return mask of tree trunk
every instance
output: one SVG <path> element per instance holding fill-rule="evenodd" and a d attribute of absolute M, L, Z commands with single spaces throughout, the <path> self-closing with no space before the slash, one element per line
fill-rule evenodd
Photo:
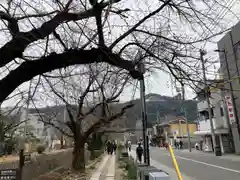
<path fill-rule="evenodd" d="M 85 172 L 85 151 L 84 144 L 86 143 L 82 142 L 76 142 L 75 140 L 73 152 L 72 163 L 72 169 L 77 171 L 84 172 Z"/>

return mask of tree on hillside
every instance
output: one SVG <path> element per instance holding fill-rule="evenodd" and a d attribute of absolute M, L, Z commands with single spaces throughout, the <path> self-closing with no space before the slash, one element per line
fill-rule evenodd
<path fill-rule="evenodd" d="M 0 11 L 1 29 L 0 34 L 1 38 L 0 57 L 1 78 L 0 83 L 0 102 L 16 95 L 17 91 L 10 96 L 13 91 L 23 83 L 29 81 L 35 77 L 40 78 L 42 74 L 45 74 L 54 70 L 76 65 L 99 63 L 103 62 L 127 71 L 134 78 L 140 79 L 143 75 L 134 68 L 139 61 L 133 61 L 137 48 L 141 50 L 148 66 L 159 69 L 171 74 L 176 78 L 186 79 L 193 82 L 199 79 L 199 73 L 198 58 L 195 56 L 198 51 L 198 43 L 211 38 L 219 32 L 226 29 L 223 23 L 224 18 L 219 18 L 219 11 L 230 11 L 226 5 L 227 0 L 211 0 L 207 1 L 203 0 L 196 1 L 190 0 L 150 0 L 152 2 L 139 0 L 133 2 L 120 0 L 55 0 L 51 1 L 47 0 L 43 1 L 35 0 L 7 0 L 0 5 Z"/>
<path fill-rule="evenodd" d="M 88 138 L 93 132 L 97 132 L 98 129 L 107 125 L 119 118 L 124 114 L 126 110 L 132 107 L 132 104 L 128 104 L 119 109 L 112 110 L 115 104 L 118 103 L 120 96 L 123 90 L 129 83 L 130 78 L 128 74 L 121 70 L 114 69 L 108 65 L 104 64 L 100 64 L 92 66 L 86 66 L 82 70 L 82 75 L 78 77 L 66 76 L 68 73 L 62 75 L 60 79 L 45 77 L 45 81 L 40 86 L 45 89 L 40 93 L 36 94 L 39 99 L 44 99 L 44 101 L 56 102 L 57 105 L 62 104 L 66 105 L 68 117 L 64 121 L 54 120 L 51 117 L 44 121 L 45 123 L 53 126 L 66 135 L 73 138 L 74 142 L 74 146 L 72 164 L 72 168 L 76 170 L 83 170 L 85 166 L 84 161 L 84 146 Z"/>

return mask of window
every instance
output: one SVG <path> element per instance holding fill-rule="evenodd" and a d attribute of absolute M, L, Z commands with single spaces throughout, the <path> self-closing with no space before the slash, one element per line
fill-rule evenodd
<path fill-rule="evenodd" d="M 201 122 L 202 120 L 206 120 L 209 119 L 209 115 L 208 111 L 202 111 L 200 112 L 199 113 L 200 118 Z"/>
<path fill-rule="evenodd" d="M 222 107 L 220 107 L 220 115 L 223 116 L 224 116 L 224 112 Z"/>

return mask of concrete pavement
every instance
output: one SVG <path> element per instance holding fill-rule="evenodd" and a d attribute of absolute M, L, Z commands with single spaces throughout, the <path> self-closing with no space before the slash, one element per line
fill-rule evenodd
<path fill-rule="evenodd" d="M 114 155 L 108 155 L 106 154 L 102 159 L 98 167 L 97 168 L 93 173 L 90 179 L 91 180 L 114 180 L 115 178 L 115 172 L 116 160 L 116 156 Z"/>
<path fill-rule="evenodd" d="M 240 178 L 240 164 L 239 157 L 233 156 L 230 158 L 227 156 L 217 157 L 211 154 L 205 153 L 201 153 L 194 152 L 190 153 L 185 150 L 181 151 L 175 151 L 175 154 L 182 173 L 188 177 L 192 177 L 189 179 L 202 180 L 224 180 L 228 179 L 235 180 L 239 180 Z M 157 147 L 151 147 L 150 149 L 151 157 L 152 159 L 153 157 L 156 162 L 163 164 L 168 167 L 168 168 L 173 169 L 172 161 L 169 155 L 169 152 L 163 149 L 161 149 Z M 238 160 L 233 160 L 236 158 Z"/>

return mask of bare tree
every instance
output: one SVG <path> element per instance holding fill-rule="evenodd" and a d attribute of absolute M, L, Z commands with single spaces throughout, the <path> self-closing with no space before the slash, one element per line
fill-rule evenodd
<path fill-rule="evenodd" d="M 45 82 L 41 83 L 45 90 L 41 93 L 36 94 L 39 100 L 44 97 L 50 98 L 50 102 L 54 102 L 53 99 L 58 100 L 56 103 L 65 104 L 67 110 L 68 118 L 65 118 L 65 122 L 62 120 L 58 120 L 58 124 L 49 117 L 47 121 L 44 120 L 45 123 L 53 126 L 59 130 L 62 133 L 74 139 L 74 148 L 73 153 L 72 168 L 76 170 L 83 170 L 85 166 L 84 159 L 84 146 L 88 138 L 92 133 L 97 131 L 99 128 L 111 123 L 122 116 L 125 112 L 125 111 L 133 106 L 132 104 L 126 104 L 116 110 L 118 106 L 119 98 L 124 88 L 129 84 L 130 78 L 128 74 L 124 71 L 112 68 L 108 65 L 104 64 L 100 64 L 92 66 L 85 66 L 82 70 L 82 75 L 77 77 L 71 77 L 63 75 L 60 79 L 46 77 L 42 77 Z M 116 105 L 115 111 L 110 110 Z"/>
<path fill-rule="evenodd" d="M 231 12 L 231 8 L 226 4 L 227 0 L 194 1 L 190 0 L 168 0 L 134 1 L 132 5 L 131 2 L 119 0 L 84 0 L 61 0 L 51 1 L 37 0 L 33 1 L 25 0 L 7 0 L 7 3 L 0 5 L 0 11 L 2 44 L 0 50 L 0 63 L 2 78 L 0 81 L 0 102 L 2 102 L 19 86 L 35 77 L 57 69 L 64 68 L 70 66 L 105 62 L 118 68 L 127 70 L 133 78 L 142 78 L 142 74 L 135 69 L 135 63 L 133 59 L 137 48 L 140 48 L 148 58 L 147 64 L 152 67 L 160 69 L 175 75 L 178 74 L 187 79 L 194 80 L 197 75 L 197 61 L 196 52 L 201 41 L 208 40 L 228 28 L 223 24 L 224 18 L 219 18 L 219 9 L 225 12 Z M 149 49 L 149 46 L 156 48 Z M 160 51 L 157 55 L 155 51 Z"/>

